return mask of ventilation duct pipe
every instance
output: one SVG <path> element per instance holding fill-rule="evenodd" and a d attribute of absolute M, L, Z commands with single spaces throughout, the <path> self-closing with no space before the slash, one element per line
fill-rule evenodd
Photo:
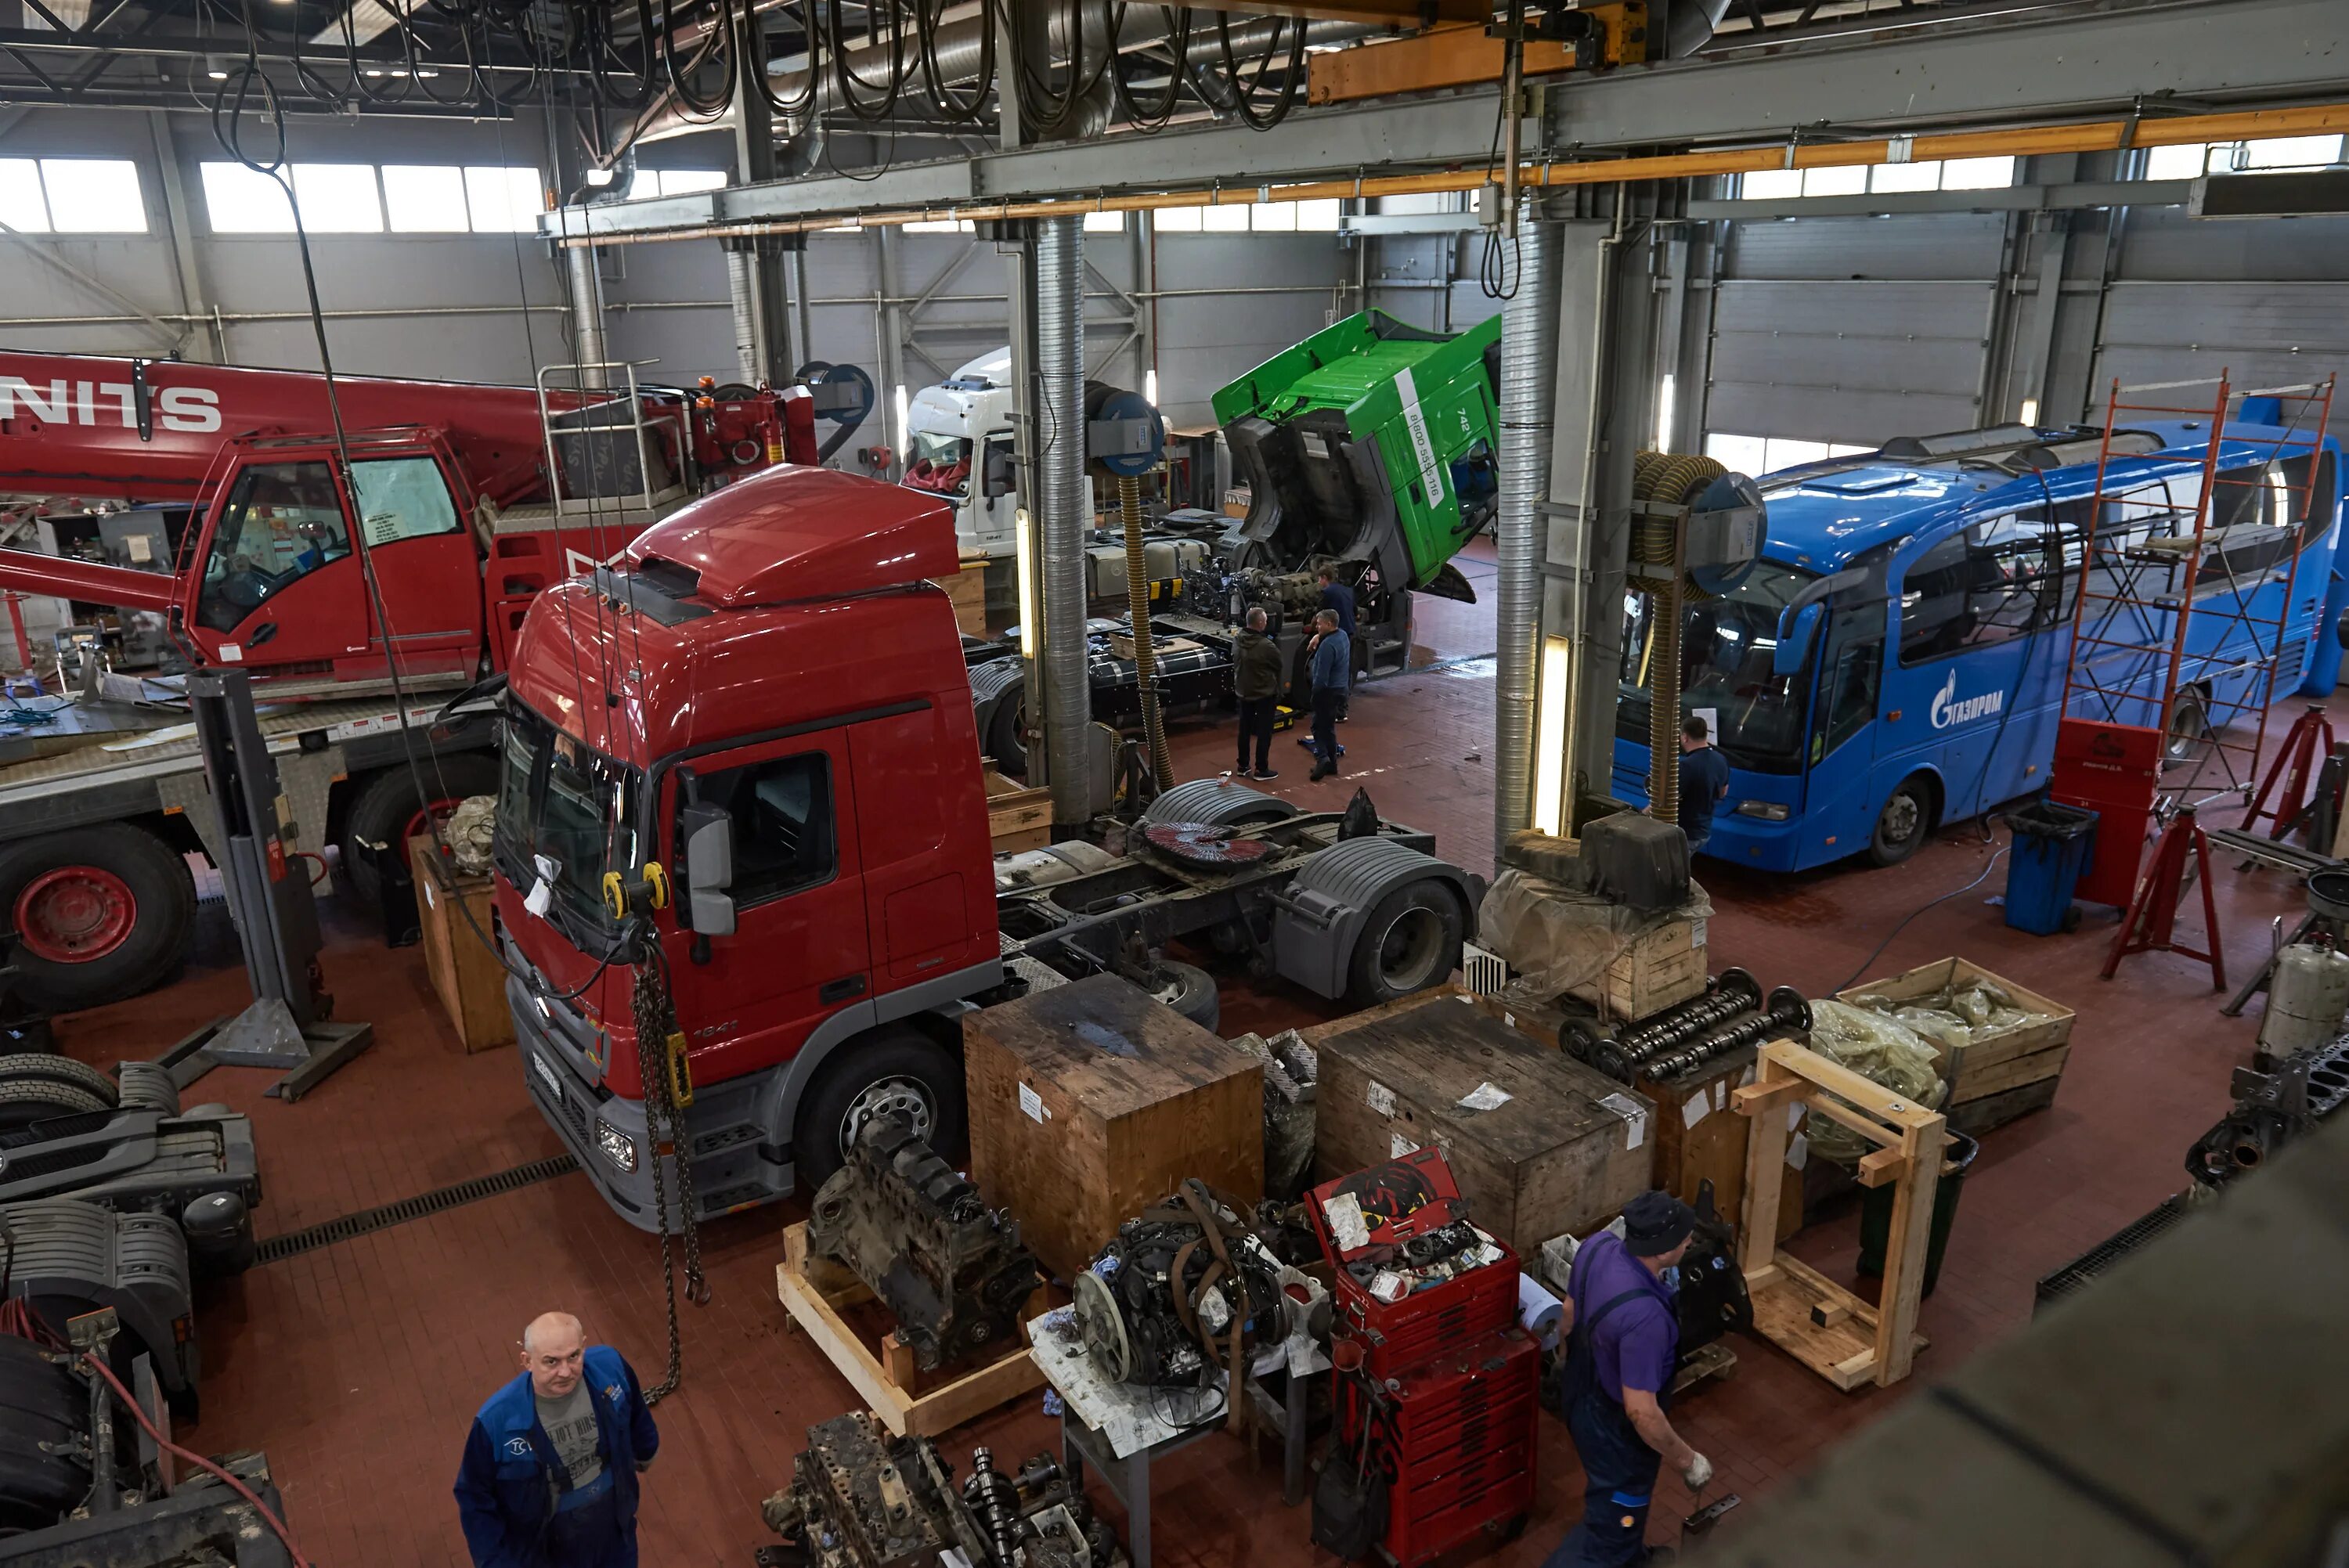
<path fill-rule="evenodd" d="M 1496 730 L 1495 850 L 1534 822 L 1535 742 L 1540 655 L 1540 563 L 1546 544 L 1539 504 L 1547 495 L 1553 439 L 1559 326 L 1559 229 L 1556 223 L 1524 221 L 1516 244 L 1516 290 L 1505 304 L 1501 343 L 1498 440 Z"/>
<path fill-rule="evenodd" d="M 1057 824 L 1080 824 L 1090 817 L 1092 791 L 1086 772 L 1086 727 L 1091 719 L 1087 674 L 1085 542 L 1090 510 L 1086 498 L 1081 232 L 1078 218 L 1037 220 L 1034 244 L 1037 428 L 1029 432 L 1037 472 L 1037 528 L 1041 562 L 1043 714 L 1049 780 Z"/>

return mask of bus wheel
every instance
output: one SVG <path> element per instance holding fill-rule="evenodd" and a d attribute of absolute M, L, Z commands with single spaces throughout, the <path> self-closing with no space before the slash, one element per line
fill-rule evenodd
<path fill-rule="evenodd" d="M 1885 868 L 1906 861 L 1920 847 L 1933 824 L 1933 789 L 1929 779 L 1920 773 L 1903 781 L 1885 803 L 1870 840 L 1868 852 L 1872 863 Z"/>
<path fill-rule="evenodd" d="M 2199 690 L 2191 687 L 2179 691 L 2173 702 L 2165 729 L 2164 767 L 2181 766 L 2194 759 L 2202 748 L 2209 736 L 2209 722 L 2206 700 Z"/>

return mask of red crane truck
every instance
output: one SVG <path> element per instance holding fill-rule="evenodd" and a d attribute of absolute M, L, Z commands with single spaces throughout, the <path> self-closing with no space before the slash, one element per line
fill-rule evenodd
<path fill-rule="evenodd" d="M 1082 841 L 999 859 L 992 852 L 973 707 L 952 603 L 932 581 L 959 569 L 952 511 L 940 498 L 825 469 L 788 468 L 760 475 L 702 500 L 643 533 L 615 562 L 542 593 L 529 608 L 509 675 L 495 845 L 497 923 L 529 1093 L 611 1203 L 639 1227 L 657 1223 L 631 969 L 657 948 L 687 1050 L 692 1088 L 688 1148 L 698 1218 L 772 1201 L 823 1181 L 869 1115 L 895 1110 L 939 1148 L 953 1147 L 963 1126 L 958 1016 L 978 1005 L 1107 969 L 1154 985 L 1170 974 L 1157 950 L 1187 936 L 1319 993 L 1371 1005 L 1440 982 L 1453 973 L 1480 886 L 1433 854 L 1431 836 L 1379 820 L 1364 799 L 1341 811 L 1307 812 L 1247 788 L 1203 779 L 1162 794 L 1113 853 Z"/>
<path fill-rule="evenodd" d="M 529 599 L 709 487 L 781 461 L 814 462 L 813 403 L 798 388 L 740 397 L 636 388 L 624 366 L 620 393 L 485 386 L 340 377 L 335 382 L 350 460 L 340 458 L 322 375 L 175 362 L 0 353 L 0 523 L 57 521 L 100 501 L 129 505 L 94 520 L 120 552 L 104 561 L 0 549 L 0 595 L 29 593 L 160 617 L 170 649 L 187 665 L 237 664 L 252 669 L 306 851 L 339 842 L 353 882 L 371 893 L 373 874 L 360 844 L 403 844 L 427 810 L 495 789 L 494 722 L 486 717 L 432 727 L 433 693 L 504 667 Z M 193 742 L 167 683 L 91 680 L 74 701 L 20 686 L 0 708 L 0 935 L 14 931 L 18 995 L 41 1010 L 63 1011 L 147 989 L 177 965 L 195 900 L 184 853 L 205 848 L 214 830 Z M 419 770 L 388 690 L 393 656 L 430 755 Z"/>

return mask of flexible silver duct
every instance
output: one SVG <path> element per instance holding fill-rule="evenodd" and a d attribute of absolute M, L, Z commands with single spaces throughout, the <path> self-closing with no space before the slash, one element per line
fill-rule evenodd
<path fill-rule="evenodd" d="M 756 386 L 761 381 L 760 326 L 755 301 L 756 258 L 750 252 L 729 247 L 724 253 L 738 368 L 738 379 L 746 386 Z"/>
<path fill-rule="evenodd" d="M 1540 564 L 1544 552 L 1544 523 L 1537 505 L 1546 498 L 1553 440 L 1559 328 L 1559 230 L 1554 222 L 1521 222 L 1516 251 L 1516 289 L 1505 304 L 1501 345 L 1498 421 L 1497 603 L 1495 850 L 1534 821 L 1535 741 L 1540 647 Z"/>
<path fill-rule="evenodd" d="M 605 384 L 606 372 L 597 368 L 611 358 L 605 346 L 600 279 L 595 247 L 585 245 L 568 250 L 575 333 L 574 359 L 583 368 L 583 385 L 598 386 Z"/>
<path fill-rule="evenodd" d="M 1030 433 L 1037 474 L 1037 527 L 1041 566 L 1043 703 L 1047 762 L 1056 824 L 1080 824 L 1090 816 L 1092 791 L 1086 776 L 1085 728 L 1090 717 L 1087 664 L 1084 542 L 1089 521 L 1084 469 L 1083 263 L 1081 222 L 1073 217 L 1038 220 L 1034 245 L 1037 428 Z"/>

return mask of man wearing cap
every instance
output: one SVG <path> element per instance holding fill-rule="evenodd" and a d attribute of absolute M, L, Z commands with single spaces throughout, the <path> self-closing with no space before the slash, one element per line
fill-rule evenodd
<path fill-rule="evenodd" d="M 1649 1561 L 1645 1530 L 1655 1479 L 1668 1460 L 1694 1491 L 1712 1480 L 1713 1465 L 1678 1437 L 1666 1414 L 1678 1349 L 1677 1309 L 1664 1275 L 1687 1251 L 1695 1219 L 1690 1206 L 1662 1191 L 1648 1191 L 1633 1199 L 1623 1211 L 1623 1236 L 1604 1230 L 1583 1243 L 1573 1258 L 1560 1329 L 1569 1336 L 1560 1390 L 1565 1420 L 1587 1476 L 1584 1518 L 1549 1558 L 1544 1568 L 1613 1568 Z"/>

